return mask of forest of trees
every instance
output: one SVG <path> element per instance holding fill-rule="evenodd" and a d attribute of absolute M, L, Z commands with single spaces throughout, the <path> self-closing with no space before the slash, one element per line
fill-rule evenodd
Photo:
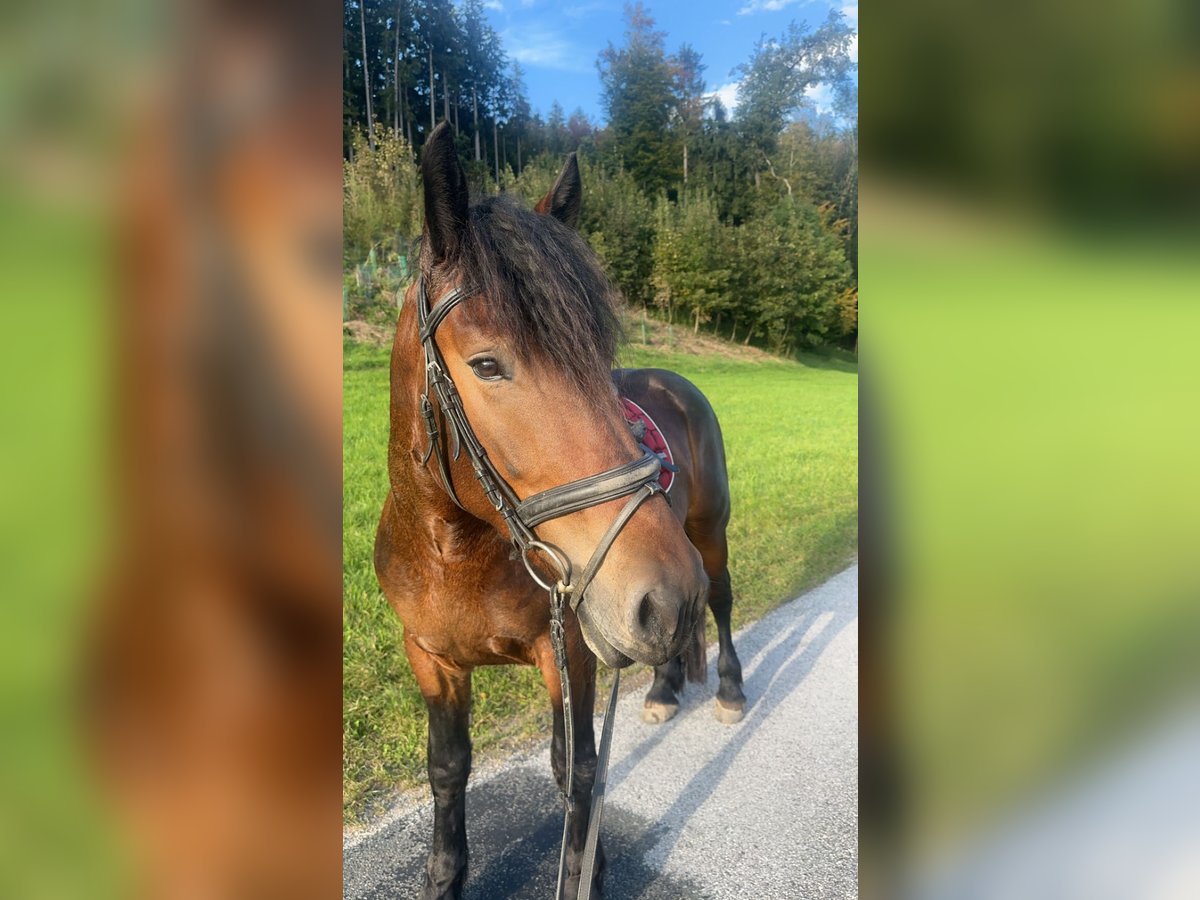
<path fill-rule="evenodd" d="M 853 34 L 836 12 L 814 29 L 793 23 L 783 34 L 763 38 L 736 74 L 740 77 L 739 101 L 732 116 L 707 89 L 703 56 L 687 43 L 668 53 L 665 36 L 641 2 L 627 6 L 624 40 L 603 50 L 596 61 L 605 123 L 594 123 L 579 109 L 569 115 L 555 102 L 545 119 L 530 106 L 520 65 L 508 59 L 478 0 L 344 0 L 345 248 L 347 266 L 407 257 L 421 227 L 421 196 L 416 164 L 424 138 L 438 121 L 452 122 L 473 192 L 512 191 L 536 201 L 549 188 L 567 152 L 578 150 L 585 192 L 581 229 L 630 303 L 747 343 L 754 340 L 779 353 L 837 343 L 853 347 L 857 334 L 857 96 L 850 51 Z M 835 99 L 833 117 L 804 116 L 808 90 L 820 85 Z"/>

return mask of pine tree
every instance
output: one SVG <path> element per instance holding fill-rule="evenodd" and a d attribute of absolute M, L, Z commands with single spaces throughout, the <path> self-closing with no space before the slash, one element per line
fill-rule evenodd
<path fill-rule="evenodd" d="M 602 83 L 602 98 L 616 150 L 623 164 L 645 194 L 651 196 L 675 184 L 681 172 L 681 160 L 676 151 L 677 138 L 670 127 L 674 101 L 672 72 L 664 51 L 664 33 L 654 30 L 655 22 L 640 1 L 625 7 L 626 24 L 625 45 L 619 49 L 610 44 L 600 55 L 597 63 Z"/>

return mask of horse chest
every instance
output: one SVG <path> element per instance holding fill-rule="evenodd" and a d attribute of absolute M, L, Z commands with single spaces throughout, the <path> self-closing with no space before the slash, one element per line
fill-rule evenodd
<path fill-rule="evenodd" d="M 430 583 L 399 610 L 407 628 L 422 649 L 448 664 L 463 666 L 536 663 L 535 645 L 548 629 L 548 610 L 545 601 L 523 572 L 505 566 L 484 582 L 456 592 L 448 590 L 449 580 Z"/>
<path fill-rule="evenodd" d="M 439 630 L 413 636 L 416 644 L 444 665 L 452 668 L 512 664 L 532 665 L 536 663 L 533 641 L 521 635 L 496 634 L 493 627 L 460 620 L 455 624 Z"/>

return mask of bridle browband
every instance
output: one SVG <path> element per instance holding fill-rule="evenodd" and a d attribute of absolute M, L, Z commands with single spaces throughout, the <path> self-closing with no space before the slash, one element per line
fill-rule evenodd
<path fill-rule="evenodd" d="M 443 488 L 454 503 L 465 511 L 450 474 L 450 458 L 458 459 L 464 450 L 487 499 L 505 521 L 512 543 L 533 580 L 550 594 L 550 634 L 562 690 L 566 757 L 563 836 L 555 896 L 560 898 L 564 883 L 569 817 L 574 808 L 572 793 L 574 758 L 573 722 L 563 612 L 566 601 L 575 612 L 615 540 L 641 504 L 656 494 L 666 497 L 659 482 L 663 461 L 652 451 L 642 445 L 643 454 L 638 460 L 520 499 L 494 466 L 472 427 L 436 341 L 436 329 L 459 304 L 478 293 L 474 288 L 452 287 L 431 307 L 423 275 L 417 277 L 417 333 L 424 350 L 426 385 L 419 401 L 428 443 L 420 460 L 423 466 L 435 457 Z M 630 498 L 604 534 L 577 582 L 573 580 L 570 559 L 557 547 L 539 539 L 534 529 L 544 522 L 623 497 Z M 620 672 L 616 669 L 609 704 L 604 720 L 577 900 L 588 900 L 606 781 L 607 762 Z M 543 554 L 558 572 L 557 581 L 546 581 L 529 555 L 533 550 Z M 434 408 L 440 409 L 447 437 L 443 438 Z"/>

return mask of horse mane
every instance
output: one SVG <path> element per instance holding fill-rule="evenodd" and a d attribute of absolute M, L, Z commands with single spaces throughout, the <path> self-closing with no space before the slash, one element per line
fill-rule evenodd
<path fill-rule="evenodd" d="M 479 290 L 486 300 L 463 305 L 476 320 L 510 336 L 522 356 L 538 356 L 589 392 L 609 383 L 622 333 L 620 317 L 621 297 L 605 274 L 596 255 L 579 233 L 551 216 L 534 212 L 505 194 L 480 200 L 469 208 L 468 221 L 454 259 L 447 261 L 457 278 Z M 428 272 L 428 254 L 422 249 L 422 271 Z"/>

